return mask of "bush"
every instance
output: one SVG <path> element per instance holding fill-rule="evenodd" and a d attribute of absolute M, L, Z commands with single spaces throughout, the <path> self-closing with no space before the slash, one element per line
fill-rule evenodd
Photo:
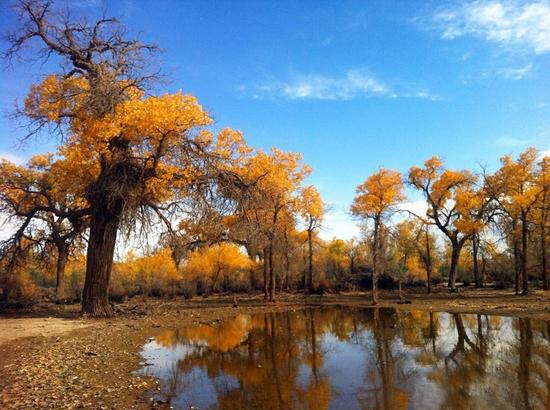
<path fill-rule="evenodd" d="M 497 274 L 492 275 L 494 278 L 494 287 L 497 289 L 502 289 L 507 288 L 513 285 L 515 281 L 515 276 L 514 272 L 509 270 L 504 270 L 506 271 L 502 271 Z"/>
<path fill-rule="evenodd" d="M 20 301 L 22 300 L 30 302 L 34 302 L 38 297 L 38 290 L 36 286 L 30 278 L 28 273 L 23 269 L 18 269 L 14 272 L 9 274 L 4 274 L 0 276 L 0 289 L 2 290 L 0 293 L 0 301 Z"/>

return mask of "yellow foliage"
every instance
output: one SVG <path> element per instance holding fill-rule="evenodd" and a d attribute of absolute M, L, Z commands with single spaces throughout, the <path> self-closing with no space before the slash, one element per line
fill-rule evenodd
<path fill-rule="evenodd" d="M 227 277 L 232 277 L 238 279 L 247 270 L 251 268 L 253 263 L 247 255 L 235 244 L 223 242 L 209 247 L 197 250 L 191 253 L 185 262 L 183 268 L 186 278 L 206 278 L 215 286 L 220 278 Z"/>
<path fill-rule="evenodd" d="M 352 205 L 351 210 L 354 215 L 370 218 L 384 218 L 397 204 L 405 199 L 403 191 L 403 184 L 401 176 L 399 172 L 382 168 L 377 172 L 367 178 L 367 180 L 356 188 L 356 196 Z"/>
<path fill-rule="evenodd" d="M 114 264 L 112 276 L 112 290 L 115 292 L 127 293 L 130 291 L 140 291 L 144 293 L 159 292 L 163 292 L 177 285 L 181 277 L 172 258 L 170 249 L 162 249 L 150 256 L 138 257 L 130 251 L 125 261 Z"/>

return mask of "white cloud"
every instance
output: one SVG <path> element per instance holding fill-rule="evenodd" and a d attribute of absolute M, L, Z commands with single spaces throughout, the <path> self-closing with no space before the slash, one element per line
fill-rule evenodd
<path fill-rule="evenodd" d="M 358 222 L 353 220 L 352 216 L 344 210 L 330 210 L 325 214 L 324 228 L 320 233 L 321 237 L 326 240 L 330 240 L 334 237 L 345 240 L 360 236 L 360 230 L 358 226 Z"/>
<path fill-rule="evenodd" d="M 341 78 L 313 75 L 299 76 L 294 81 L 266 86 L 262 89 L 293 99 L 345 100 L 351 99 L 359 95 L 368 96 L 391 96 L 392 94 L 388 87 L 373 76 L 369 74 L 351 70 L 347 72 L 345 76 Z"/>
<path fill-rule="evenodd" d="M 428 207 L 426 200 L 422 199 L 414 201 L 409 201 L 402 203 L 399 207 L 400 212 L 395 215 L 399 219 L 405 218 L 411 216 L 409 212 L 417 216 L 421 217 L 425 217 Z"/>
<path fill-rule="evenodd" d="M 539 151 L 539 156 L 541 159 L 546 157 L 550 157 L 550 149 L 545 150 Z"/>
<path fill-rule="evenodd" d="M 5 159 L 16 164 L 21 164 L 26 161 L 21 157 L 12 153 L 6 152 L 1 152 L 0 150 L 0 159 Z"/>
<path fill-rule="evenodd" d="M 442 39 L 452 39 L 467 35 L 475 35 L 503 46 L 520 46 L 528 48 L 538 55 L 550 52 L 550 2 L 546 0 L 531 1 L 519 0 L 478 0 L 458 3 L 454 6 L 442 9 L 433 16 L 433 20 L 438 28 L 442 31 Z"/>
<path fill-rule="evenodd" d="M 503 68 L 499 70 L 498 69 L 498 74 L 505 78 L 514 80 L 518 80 L 522 79 L 530 72 L 532 68 L 532 64 L 527 64 L 526 66 L 517 68 Z"/>
<path fill-rule="evenodd" d="M 507 136 L 498 137 L 495 141 L 496 144 L 503 147 L 519 147 L 524 146 L 529 144 L 531 140 L 512 137 Z"/>
<path fill-rule="evenodd" d="M 349 100 L 359 97 L 384 97 L 388 98 L 407 97 L 435 100 L 439 98 L 428 90 L 424 89 L 414 92 L 398 93 L 394 91 L 385 83 L 366 71 L 356 70 L 348 70 L 344 76 L 338 77 L 331 77 L 320 75 L 297 75 L 291 81 L 283 82 L 274 82 L 257 86 L 252 96 L 256 98 L 270 97 L 283 97 L 296 100 L 305 99 L 328 100 Z M 242 91 L 247 92 L 246 87 L 241 87 Z"/>

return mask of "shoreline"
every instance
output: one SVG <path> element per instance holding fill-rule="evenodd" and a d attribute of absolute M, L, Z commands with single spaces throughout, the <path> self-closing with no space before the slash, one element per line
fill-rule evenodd
<path fill-rule="evenodd" d="M 10 332 L 11 338 L 4 342 L 0 338 L 0 405 L 4 408 L 75 408 L 79 407 L 139 409 L 151 407 L 149 392 L 157 386 L 154 380 L 136 375 L 142 360 L 140 352 L 148 338 L 157 336 L 167 329 L 183 328 L 216 322 L 235 315 L 283 311 L 310 307 L 339 306 L 362 308 L 373 308 L 370 302 L 370 293 L 358 292 L 338 295 L 306 296 L 299 294 L 281 294 L 275 303 L 265 303 L 261 295 L 250 296 L 238 295 L 238 307 L 233 307 L 233 296 L 217 295 L 206 298 L 161 300 L 137 297 L 117 306 L 123 313 L 108 319 L 80 318 L 77 305 L 42 305 L 28 311 L 13 311 L 0 313 L 0 334 Z M 408 290 L 403 294 L 410 304 L 398 304 L 397 293 L 383 291 L 379 302 L 374 308 L 394 308 L 404 310 L 424 310 L 506 316 L 517 316 L 550 321 L 550 292 L 535 291 L 527 296 L 516 296 L 509 291 L 479 289 L 450 294 L 447 290 L 431 294 Z M 38 334 L 25 332 L 36 328 L 37 322 L 42 326 Z M 19 337 L 12 337 L 16 330 Z"/>

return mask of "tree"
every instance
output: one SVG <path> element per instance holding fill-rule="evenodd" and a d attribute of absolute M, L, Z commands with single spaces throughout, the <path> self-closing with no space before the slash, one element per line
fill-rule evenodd
<path fill-rule="evenodd" d="M 313 238 L 316 232 L 321 226 L 324 213 L 324 204 L 319 193 L 314 186 L 309 186 L 302 189 L 301 194 L 300 212 L 304 221 L 307 234 L 308 248 L 308 271 L 307 280 L 304 281 L 304 287 L 308 293 L 313 293 Z"/>
<path fill-rule="evenodd" d="M 417 240 L 414 236 L 415 221 L 411 220 L 405 220 L 397 224 L 392 235 L 397 248 L 396 251 L 398 262 L 397 276 L 399 288 L 399 296 L 400 300 L 403 300 L 402 293 L 402 282 L 409 267 L 409 262 L 413 257 L 415 253 Z"/>
<path fill-rule="evenodd" d="M 74 171 L 86 193 L 87 207 L 84 213 L 90 216 L 86 277 L 82 300 L 82 313 L 95 316 L 109 316 L 108 291 L 117 234 L 122 227 L 145 226 L 149 219 L 171 209 L 169 204 L 177 203 L 190 194 L 194 186 L 203 187 L 213 174 L 220 175 L 212 168 L 214 158 L 224 157 L 223 152 L 212 153 L 212 135 L 198 131 L 212 121 L 194 97 L 181 92 L 150 97 L 144 92 L 157 75 L 145 73 L 149 55 L 157 48 L 125 37 L 124 27 L 116 19 L 102 19 L 93 24 L 83 20 L 74 20 L 68 15 L 55 12 L 50 2 L 35 0 L 22 0 L 19 4 L 20 27 L 17 33 L 8 35 L 10 46 L 6 53 L 7 59 L 19 55 L 24 45 L 35 39 L 39 45 L 39 56 L 57 55 L 63 67 L 68 68 L 64 72 L 47 76 L 42 83 L 32 86 L 23 111 L 31 126 L 30 135 L 48 125 L 64 130 L 67 140 L 58 153 Z M 218 182 L 230 183 L 228 178 L 220 178 Z"/>
<path fill-rule="evenodd" d="M 0 209 L 10 220 L 14 226 L 14 233 L 2 243 L 2 257 L 9 257 L 12 250 L 12 257 L 18 257 L 18 253 L 24 254 L 24 245 L 32 245 L 37 248 L 42 248 L 46 254 L 54 248 L 56 252 L 56 299 L 61 300 L 67 297 L 66 287 L 64 281 L 66 265 L 71 252 L 83 245 L 82 237 L 88 222 L 82 210 L 87 204 L 82 192 L 71 184 L 71 175 L 67 173 L 63 161 L 55 161 L 52 154 L 44 155 L 40 154 L 31 158 L 25 166 L 19 166 L 5 160 L 0 163 Z"/>
<path fill-rule="evenodd" d="M 451 260 L 448 284 L 451 291 L 455 291 L 457 269 L 460 253 L 465 243 L 476 232 L 484 226 L 483 218 L 485 214 L 486 203 L 482 193 L 476 191 L 474 185 L 476 179 L 472 173 L 466 170 L 456 171 L 444 169 L 442 162 L 438 157 L 432 157 L 424 162 L 424 168 L 412 167 L 409 172 L 408 180 L 411 185 L 422 192 L 428 204 L 428 208 L 426 216 L 428 221 L 436 226 L 449 240 L 451 247 Z"/>
<path fill-rule="evenodd" d="M 381 232 L 386 222 L 389 218 L 396 210 L 396 205 L 405 199 L 403 192 L 403 184 L 400 172 L 384 169 L 383 168 L 374 174 L 368 177 L 366 181 L 357 187 L 356 192 L 357 194 L 351 207 L 351 213 L 366 222 L 371 221 L 373 224 L 373 231 L 371 245 L 373 262 L 372 263 L 373 272 L 372 279 L 372 300 L 373 304 L 377 304 L 377 285 L 379 273 L 379 260 L 382 254 L 381 243 Z"/>
<path fill-rule="evenodd" d="M 290 152 L 286 152 L 273 148 L 269 154 L 260 150 L 238 162 L 233 169 L 246 183 L 249 188 L 244 194 L 238 193 L 240 199 L 238 213 L 243 220 L 260 232 L 264 239 L 263 257 L 264 261 L 264 290 L 265 298 L 273 301 L 274 297 L 275 285 L 274 257 L 276 240 L 281 236 L 281 228 L 286 221 L 292 220 L 297 208 L 297 194 L 303 180 L 311 171 L 303 162 L 300 154 Z"/>
<path fill-rule="evenodd" d="M 535 206 L 535 213 L 534 217 L 538 230 L 540 249 L 541 272 L 544 290 L 550 290 L 550 283 L 547 262 L 547 245 L 548 227 L 550 223 L 550 156 L 545 156 L 539 162 L 537 171 L 536 182 L 540 190 L 538 201 Z"/>
<path fill-rule="evenodd" d="M 535 169 L 537 154 L 536 149 L 530 148 L 519 155 L 516 162 L 509 156 L 501 157 L 501 168 L 493 175 L 485 176 L 486 189 L 502 214 L 509 220 L 511 227 L 515 266 L 515 286 L 516 294 L 519 293 L 519 283 L 521 277 L 522 287 L 522 292 L 525 296 L 528 292 L 528 240 L 529 226 L 532 222 L 533 212 L 542 192 L 542 185 L 537 184 Z M 518 248 L 521 243 L 521 249 Z"/>
<path fill-rule="evenodd" d="M 420 222 L 416 224 L 415 233 L 415 243 L 417 252 L 425 267 L 428 293 L 432 293 L 432 281 L 435 258 L 436 244 L 435 236 L 429 231 L 430 224 L 424 222 Z"/>

